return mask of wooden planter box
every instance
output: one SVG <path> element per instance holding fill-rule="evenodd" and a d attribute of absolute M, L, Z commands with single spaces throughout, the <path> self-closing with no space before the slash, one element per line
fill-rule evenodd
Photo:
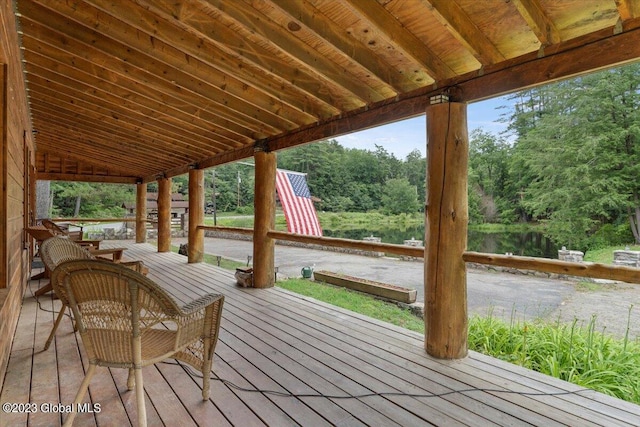
<path fill-rule="evenodd" d="M 363 279 L 326 271 L 314 271 L 314 280 L 344 287 L 358 291 L 409 304 L 415 302 L 417 294 L 416 290 L 379 282 Z"/>

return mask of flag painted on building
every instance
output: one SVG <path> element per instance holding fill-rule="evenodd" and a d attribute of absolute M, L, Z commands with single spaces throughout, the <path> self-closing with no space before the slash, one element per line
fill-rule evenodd
<path fill-rule="evenodd" d="M 276 188 L 286 219 L 288 231 L 293 233 L 317 236 L 322 236 L 322 230 L 318 220 L 317 214 L 311 198 L 311 195 L 307 185 L 305 174 L 277 169 Z"/>

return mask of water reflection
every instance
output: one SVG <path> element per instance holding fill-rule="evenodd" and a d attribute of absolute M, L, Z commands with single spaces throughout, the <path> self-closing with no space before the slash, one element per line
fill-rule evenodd
<path fill-rule="evenodd" d="M 468 234 L 468 242 L 467 247 L 469 251 L 503 254 L 509 252 L 515 255 L 540 257 L 556 259 L 558 247 L 541 233 L 535 232 L 510 232 L 488 233 L 470 230 Z M 420 240 L 424 240 L 424 226 L 415 226 L 401 230 L 392 228 L 380 229 L 373 231 L 363 229 L 341 230 L 323 230 L 325 236 L 360 240 L 371 235 L 381 238 L 383 243 L 392 243 L 401 244 L 406 240 L 413 238 Z"/>

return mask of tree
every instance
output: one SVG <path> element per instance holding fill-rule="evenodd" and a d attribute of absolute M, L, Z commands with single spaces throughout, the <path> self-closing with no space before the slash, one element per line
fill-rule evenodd
<path fill-rule="evenodd" d="M 640 94 L 640 66 L 632 65 L 555 84 L 544 88 L 527 91 L 520 109 L 516 109 L 513 120 L 520 136 L 514 149 L 513 163 L 522 166 L 518 184 L 522 189 L 522 205 L 532 216 L 548 223 L 550 236 L 560 244 L 571 244 L 582 249 L 589 248 L 591 236 L 605 224 L 618 222 L 621 217 L 627 217 L 637 242 L 639 233 L 637 227 L 640 216 L 640 184 L 637 179 L 640 168 Z"/>
<path fill-rule="evenodd" d="M 402 175 L 408 180 L 410 184 L 416 187 L 418 192 L 418 201 L 422 211 L 425 205 L 426 193 L 426 158 L 424 158 L 419 150 L 415 149 L 406 156 L 406 157 L 402 167 L 403 172 Z"/>
<path fill-rule="evenodd" d="M 76 216 L 85 217 L 118 217 L 123 215 L 126 211 L 122 207 L 124 203 L 133 203 L 135 200 L 135 195 L 134 186 L 130 185 L 85 183 L 81 182 L 51 182 L 51 188 L 53 195 L 53 209 L 52 216 L 59 216 L 72 217 Z"/>
<path fill-rule="evenodd" d="M 508 191 L 510 187 L 507 186 L 509 171 L 510 146 L 504 139 L 477 129 L 470 134 L 469 153 L 469 189 L 477 193 L 468 199 L 479 204 L 473 208 L 482 213 L 483 222 L 496 222 L 500 217 L 501 211 L 509 211 L 511 195 Z"/>
<path fill-rule="evenodd" d="M 395 178 L 387 181 L 383 189 L 382 202 L 382 207 L 385 214 L 416 213 L 419 208 L 417 190 L 416 186 L 411 185 L 406 178 Z"/>

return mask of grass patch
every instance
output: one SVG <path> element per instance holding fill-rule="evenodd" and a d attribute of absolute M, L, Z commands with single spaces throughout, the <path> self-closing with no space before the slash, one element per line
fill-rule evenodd
<path fill-rule="evenodd" d="M 640 245 L 624 246 L 620 245 L 618 246 L 611 246 L 600 249 L 589 250 L 585 253 L 584 257 L 584 261 L 597 263 L 608 264 L 613 264 L 613 255 L 614 251 L 619 250 L 624 250 L 628 247 L 632 251 L 640 251 Z"/>
<path fill-rule="evenodd" d="M 584 292 L 591 292 L 600 291 L 604 289 L 602 285 L 598 283 L 585 281 L 580 281 L 582 282 L 578 282 L 575 286 L 576 290 Z"/>
<path fill-rule="evenodd" d="M 303 279 L 290 279 L 283 281 L 277 282 L 276 285 L 284 289 L 322 301 L 355 312 L 380 320 L 417 332 L 424 333 L 424 322 L 420 319 L 412 314 L 409 310 L 403 309 L 394 304 L 388 303 L 360 293 L 343 288 Z"/>

